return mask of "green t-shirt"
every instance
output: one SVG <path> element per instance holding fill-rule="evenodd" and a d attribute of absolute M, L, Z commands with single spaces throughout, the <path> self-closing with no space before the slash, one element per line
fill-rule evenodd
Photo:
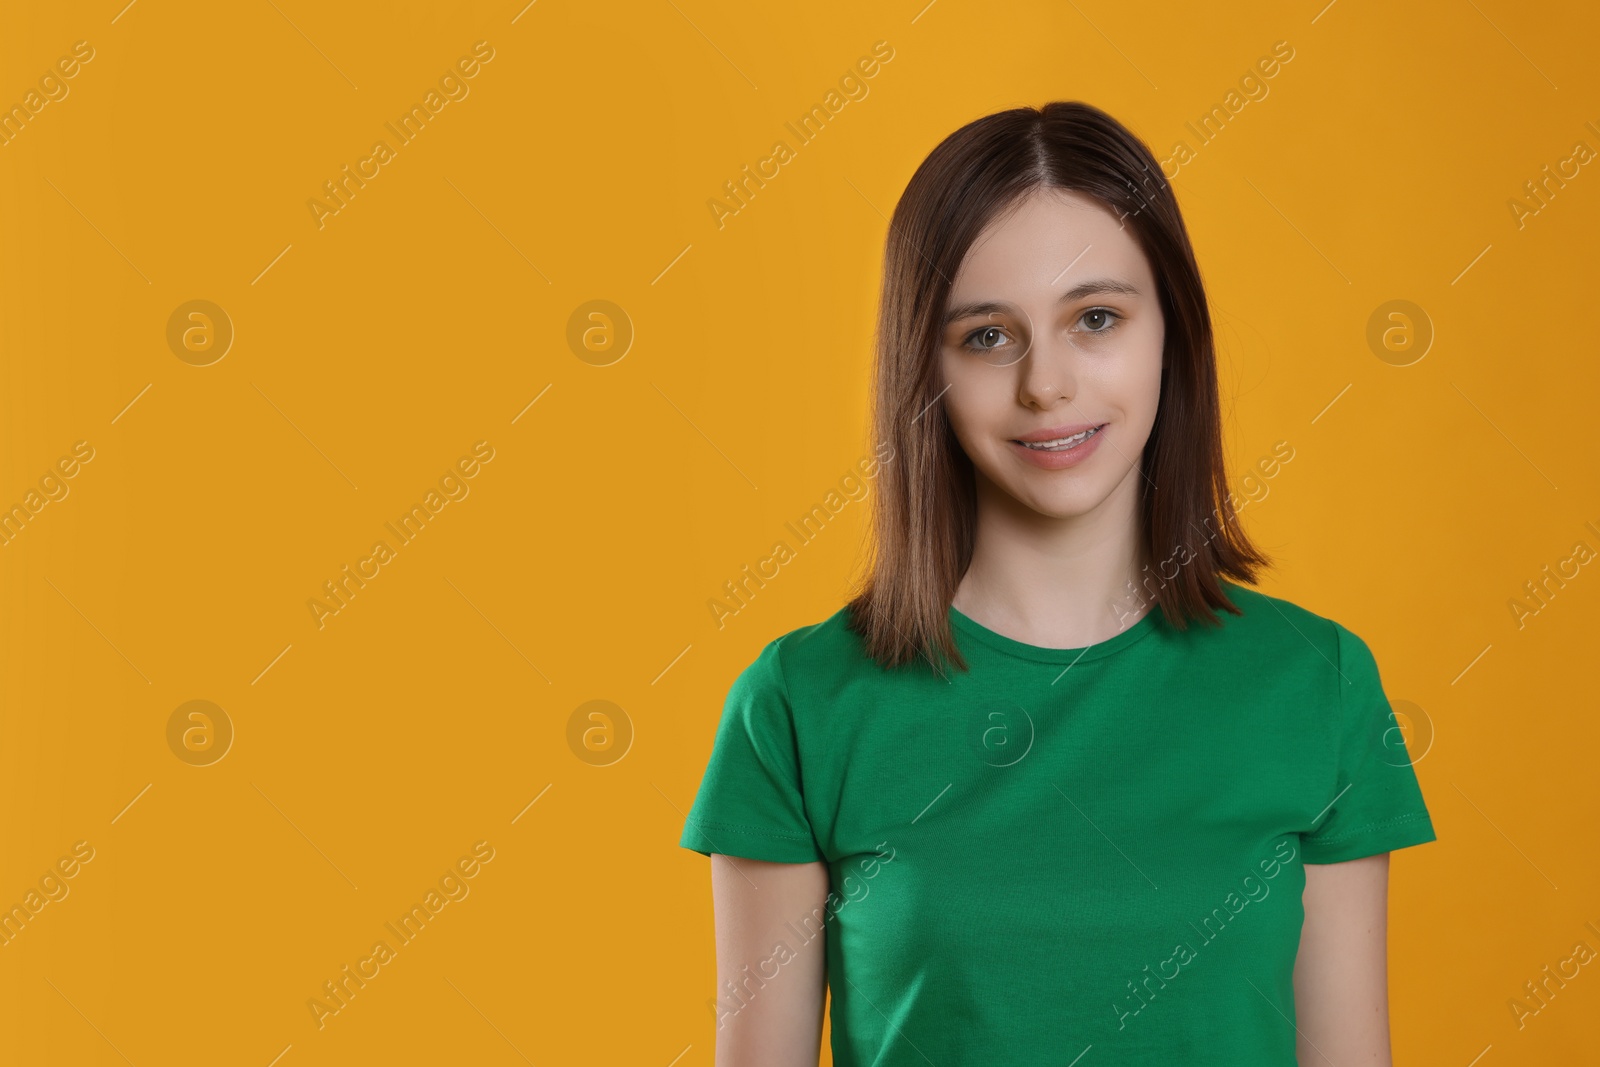
<path fill-rule="evenodd" d="M 1293 971 L 1303 919 L 1304 864 L 1348 861 L 1437 839 L 1369 647 L 1343 626 L 1282 599 L 1224 581 L 1242 617 L 1219 611 L 1222 626 L 1171 627 L 1156 607 L 1110 639 L 1084 649 L 1045 649 L 999 635 L 950 607 L 956 639 L 972 670 L 938 680 L 922 662 L 884 671 L 846 626 L 848 609 L 771 641 L 733 683 L 680 845 L 691 850 L 780 862 L 828 861 L 832 889 L 820 916 L 794 916 L 780 942 L 719 994 L 718 1020 L 758 996 L 824 919 L 836 1067 L 955 1067 L 976 1064 L 1295 1066 Z"/>

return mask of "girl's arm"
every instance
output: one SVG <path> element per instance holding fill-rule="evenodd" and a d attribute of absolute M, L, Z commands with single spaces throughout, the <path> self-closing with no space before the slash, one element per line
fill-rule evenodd
<path fill-rule="evenodd" d="M 1296 1006 L 1297 1059 L 1301 1067 L 1391 1067 L 1386 968 L 1387 899 L 1389 856 L 1387 852 L 1347 862 L 1305 865 L 1304 924 L 1293 976 Z"/>
<path fill-rule="evenodd" d="M 826 988 L 825 905 L 829 892 L 829 871 L 826 862 L 790 863 L 766 862 L 712 853 L 711 863 L 718 980 L 715 1067 L 818 1067 Z"/>

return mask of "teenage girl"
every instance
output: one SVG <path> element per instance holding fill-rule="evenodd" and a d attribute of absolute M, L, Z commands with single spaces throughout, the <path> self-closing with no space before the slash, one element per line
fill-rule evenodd
<path fill-rule="evenodd" d="M 877 466 L 873 556 L 850 602 L 829 618 L 773 639 L 732 685 L 681 844 L 712 858 L 717 964 L 717 1067 L 816 1065 L 826 996 L 831 995 L 831 1049 L 837 1067 L 1389 1064 L 1386 976 L 1387 852 L 1436 839 L 1428 811 L 1367 644 L 1336 621 L 1242 585 L 1271 563 L 1240 530 L 1225 472 L 1212 327 L 1196 261 L 1173 193 L 1150 150 L 1111 116 L 1079 102 L 989 114 L 953 133 L 922 162 L 895 211 L 887 240 L 873 393 Z M 1261 460 L 1264 474 L 1294 456 L 1283 441 Z"/>

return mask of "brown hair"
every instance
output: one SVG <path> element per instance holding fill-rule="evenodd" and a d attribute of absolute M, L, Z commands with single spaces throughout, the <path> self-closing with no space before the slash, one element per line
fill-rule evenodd
<path fill-rule="evenodd" d="M 1165 361 L 1156 418 L 1141 458 L 1144 555 L 1152 560 L 1159 545 L 1187 552 L 1174 575 L 1145 573 L 1143 580 L 1170 624 L 1185 630 L 1190 615 L 1219 626 L 1213 608 L 1242 614 L 1225 596 L 1218 575 L 1254 583 L 1256 569 L 1271 563 L 1238 526 L 1224 467 L 1212 324 L 1195 257 L 1172 190 L 1147 146 L 1115 119 L 1089 104 L 1074 101 L 1005 110 L 973 121 L 951 134 L 918 166 L 894 212 L 886 242 L 872 394 L 874 440 L 892 457 L 881 466 L 867 565 L 849 603 L 850 628 L 861 635 L 868 654 L 888 668 L 922 657 L 942 674 L 936 654 L 967 670 L 951 632 L 948 609 L 971 559 L 976 527 L 976 492 L 972 464 L 954 436 L 940 400 L 936 357 L 952 281 L 969 247 L 991 221 L 1039 187 L 1071 190 L 1094 198 L 1130 227 L 1154 271 L 1165 323 Z M 1194 530 L 1205 535 L 1197 549 L 1186 541 Z M 1215 515 L 1219 529 L 1203 530 Z"/>

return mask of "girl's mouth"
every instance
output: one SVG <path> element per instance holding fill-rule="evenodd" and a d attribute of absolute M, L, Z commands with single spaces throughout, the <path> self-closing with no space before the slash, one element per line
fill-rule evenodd
<path fill-rule="evenodd" d="M 1072 436 L 1044 442 L 1027 442 L 1015 441 L 1015 443 L 1034 451 L 1056 452 L 1067 451 L 1074 448 L 1095 435 L 1104 427 L 1102 426 L 1092 428 Z"/>

